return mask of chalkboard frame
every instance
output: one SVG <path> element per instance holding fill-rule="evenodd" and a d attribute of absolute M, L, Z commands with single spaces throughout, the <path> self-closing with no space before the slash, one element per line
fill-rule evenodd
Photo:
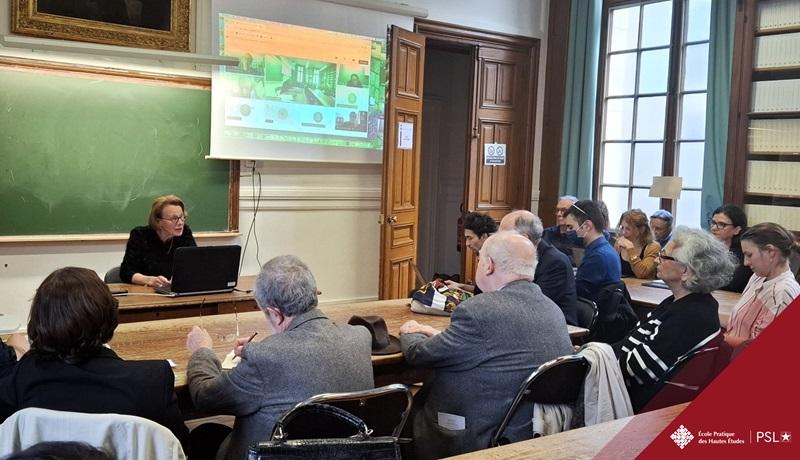
<path fill-rule="evenodd" d="M 186 87 L 210 90 L 211 78 L 162 74 L 111 68 L 100 68 L 47 61 L 0 57 L 0 69 L 21 70 L 81 77 L 102 78 L 147 84 L 180 87 Z M 228 214 L 227 231 L 207 231 L 195 232 L 195 237 L 202 238 L 231 237 L 240 235 L 239 226 L 240 160 L 229 160 L 228 203 Z M 98 233 L 92 234 L 45 235 L 14 235 L 0 236 L 0 244 L 7 243 L 54 242 L 127 240 L 129 233 Z M 223 160 L 207 160 L 211 161 L 225 161 Z M 146 221 L 145 215 L 142 222 Z"/>

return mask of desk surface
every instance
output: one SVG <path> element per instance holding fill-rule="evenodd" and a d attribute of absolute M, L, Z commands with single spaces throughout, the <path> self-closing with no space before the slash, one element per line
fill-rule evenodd
<path fill-rule="evenodd" d="M 645 286 L 641 284 L 652 280 L 646 280 L 634 278 L 622 278 L 630 294 L 633 303 L 640 306 L 654 308 L 664 300 L 673 293 L 668 289 Z M 719 314 L 720 322 L 723 326 L 727 325 L 732 311 L 741 296 L 740 292 L 738 293 L 718 290 L 711 293 L 719 303 Z"/>
<path fill-rule="evenodd" d="M 263 313 L 259 311 L 234 314 L 211 315 L 200 317 L 199 312 L 196 317 L 170 319 L 123 324 L 119 325 L 110 344 L 113 349 L 124 359 L 170 359 L 175 362 L 176 387 L 180 388 L 186 385 L 186 368 L 190 355 L 185 345 L 187 335 L 193 325 L 201 325 L 208 330 L 214 340 L 214 351 L 221 360 L 231 350 L 236 334 L 236 315 L 239 319 L 239 335 L 246 336 L 257 330 L 256 342 L 272 333 Z M 391 300 L 320 306 L 321 310 L 331 319 L 339 323 L 346 323 L 352 315 L 378 315 L 383 317 L 391 335 L 398 335 L 400 326 L 405 322 L 412 319 L 439 329 L 444 329 L 449 323 L 449 317 L 418 314 L 410 311 L 409 304 L 410 299 Z M 403 364 L 402 353 L 390 355 L 373 356 L 373 365 Z M 578 337 L 588 332 L 586 329 L 567 326 L 571 336 Z"/>
<path fill-rule="evenodd" d="M 650 412 L 565 432 L 462 455 L 450 458 L 464 460 L 493 459 L 491 460 L 544 458 L 551 459 L 567 458 L 574 459 L 591 459 L 600 454 L 602 458 L 634 458 L 641 453 L 648 444 L 690 404 L 685 403 Z M 614 441 L 611 440 L 627 425 L 632 423 L 635 429 Z M 609 450 L 601 452 L 607 445 Z"/>

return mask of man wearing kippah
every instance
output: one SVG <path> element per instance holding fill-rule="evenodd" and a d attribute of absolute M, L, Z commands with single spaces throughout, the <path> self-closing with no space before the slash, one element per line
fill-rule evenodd
<path fill-rule="evenodd" d="M 668 210 L 661 209 L 651 214 L 649 223 L 651 230 L 652 230 L 656 241 L 660 244 L 663 249 L 670 240 L 672 235 L 673 220 L 673 216 Z"/>

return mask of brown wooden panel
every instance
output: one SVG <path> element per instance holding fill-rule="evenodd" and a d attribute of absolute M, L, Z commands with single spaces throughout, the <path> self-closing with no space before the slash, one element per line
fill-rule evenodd
<path fill-rule="evenodd" d="M 386 110 L 387 116 L 385 127 L 384 162 L 381 212 L 382 216 L 380 277 L 379 282 L 379 297 L 383 299 L 406 297 L 413 284 L 414 277 L 410 275 L 410 262 L 416 258 L 419 185 L 419 167 L 421 142 L 422 101 L 424 70 L 424 37 L 393 26 L 391 34 L 390 59 L 390 79 Z M 414 124 L 412 145 L 410 149 L 398 149 L 398 125 L 401 121 Z"/>
<path fill-rule="evenodd" d="M 409 245 L 414 244 L 415 240 L 415 226 L 410 223 L 408 224 L 396 224 L 392 226 L 392 248 L 397 248 Z"/>
<path fill-rule="evenodd" d="M 513 137 L 513 125 L 508 123 L 496 123 L 489 121 L 481 120 L 481 140 L 479 156 L 478 179 L 479 183 L 476 210 L 483 212 L 489 209 L 503 209 L 508 210 L 512 209 L 509 193 L 514 190 L 515 176 L 512 172 L 518 165 L 523 163 L 519 157 L 520 153 L 516 147 Z M 488 166 L 483 164 L 483 154 L 484 144 L 497 143 L 506 144 L 507 149 L 506 166 Z"/>
<path fill-rule="evenodd" d="M 518 93 L 516 85 L 518 68 L 514 62 L 501 62 L 488 59 L 481 60 L 482 73 L 480 94 L 481 108 L 492 109 L 510 110 L 514 109 L 515 101 L 515 97 L 523 98 L 525 96 Z"/>
<path fill-rule="evenodd" d="M 423 55 L 414 43 L 400 40 L 398 51 L 400 63 L 400 67 L 399 71 L 402 76 L 398 84 L 397 91 L 398 95 L 415 99 L 421 99 L 422 77 L 421 69 L 424 67 L 421 59 Z"/>

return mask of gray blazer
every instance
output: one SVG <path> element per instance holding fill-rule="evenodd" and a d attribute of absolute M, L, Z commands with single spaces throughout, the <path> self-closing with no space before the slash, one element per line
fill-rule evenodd
<path fill-rule="evenodd" d="M 374 388 L 373 371 L 371 361 L 371 337 L 366 328 L 360 326 L 336 325 L 317 308 L 294 318 L 288 330 L 245 346 L 240 364 L 230 371 L 223 371 L 216 355 L 209 349 L 198 349 L 191 357 L 187 371 L 190 394 L 197 409 L 217 414 L 228 414 L 236 416 L 233 432 L 226 438 L 217 454 L 217 459 L 245 459 L 248 445 L 261 441 L 268 440 L 276 420 L 295 404 L 316 394 L 328 392 L 347 392 Z"/>
<path fill-rule="evenodd" d="M 458 306 L 452 315 L 450 324 L 441 334 L 428 338 L 421 334 L 401 335 L 401 344 L 406 361 L 415 366 L 435 368 L 435 378 L 423 387 L 421 407 L 413 413 L 413 433 L 415 450 L 419 459 L 445 457 L 487 448 L 494 433 L 523 380 L 536 368 L 544 362 L 573 352 L 564 316 L 558 306 L 545 296 L 536 284 L 521 280 L 508 284 L 500 290 L 475 296 Z M 532 437 L 532 405 L 522 405 L 506 431 L 512 442 Z"/>

